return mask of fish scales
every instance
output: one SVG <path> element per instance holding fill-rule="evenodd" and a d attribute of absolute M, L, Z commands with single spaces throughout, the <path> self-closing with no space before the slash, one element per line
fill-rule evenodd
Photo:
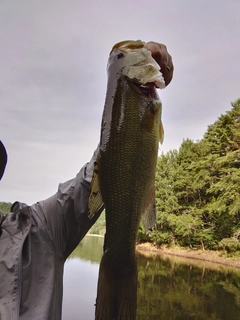
<path fill-rule="evenodd" d="M 106 231 L 103 256 L 100 264 L 95 316 L 95 320 L 136 320 L 137 282 L 137 267 L 135 251 L 136 238 L 141 216 L 146 230 L 152 228 L 156 217 L 154 184 L 159 141 L 161 133 L 161 102 L 155 91 L 155 85 L 164 87 L 164 81 L 159 70 L 159 66 L 152 57 L 144 42 L 140 41 L 126 41 L 115 45 L 110 55 L 108 66 L 108 82 L 106 98 L 102 120 L 100 146 L 99 153 L 96 161 L 89 200 L 89 213 L 90 217 L 105 203 Z"/>
<path fill-rule="evenodd" d="M 118 83 L 112 110 L 112 120 L 109 140 L 105 150 L 100 153 L 101 157 L 99 165 L 100 186 L 106 209 L 106 227 L 107 231 L 106 250 L 111 243 L 111 253 L 118 263 L 127 263 L 127 258 L 129 254 L 135 257 L 135 245 L 137 232 L 141 215 L 143 212 L 147 194 L 149 193 L 155 178 L 155 171 L 158 148 L 158 135 L 159 117 L 160 107 L 154 116 L 154 124 L 150 131 L 147 131 L 144 122 L 144 115 L 149 112 L 152 113 L 151 107 L 151 101 L 142 96 L 139 96 L 140 93 L 133 89 L 126 79 L 123 76 Z M 124 120 L 120 127 L 118 125 L 119 111 L 124 109 Z"/>

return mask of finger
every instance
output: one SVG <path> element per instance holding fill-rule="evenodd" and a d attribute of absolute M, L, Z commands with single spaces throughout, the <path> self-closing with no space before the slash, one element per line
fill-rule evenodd
<path fill-rule="evenodd" d="M 162 44 L 151 41 L 147 43 L 148 48 L 151 52 L 152 56 L 159 65 L 165 81 L 165 85 L 167 86 L 171 81 L 173 76 L 173 72 L 174 68 L 171 55 L 168 53 L 167 48 L 164 44 Z"/>

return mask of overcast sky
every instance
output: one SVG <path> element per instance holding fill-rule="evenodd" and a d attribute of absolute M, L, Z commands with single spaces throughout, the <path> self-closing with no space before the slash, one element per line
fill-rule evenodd
<path fill-rule="evenodd" d="M 99 141 L 101 118 L 105 98 L 107 77 L 106 68 L 109 52 L 115 43 L 127 39 L 162 42 L 166 44 L 174 62 L 175 72 L 173 81 L 167 88 L 159 92 L 163 105 L 163 123 L 165 130 L 165 140 L 160 149 L 165 152 L 171 149 L 178 149 L 183 139 L 190 138 L 194 140 L 201 139 L 208 126 L 217 120 L 220 115 L 231 109 L 231 103 L 240 97 L 240 0 L 153 0 L 149 1 L 137 0 L 123 0 L 119 1 L 107 0 L 96 1 L 90 0 L 0 0 L 0 137 L 7 149 L 9 159 L 5 174 L 0 184 L 0 201 L 13 202 L 17 200 L 30 204 L 48 197 L 56 192 L 58 184 L 74 177 L 80 169 L 90 158 Z"/>

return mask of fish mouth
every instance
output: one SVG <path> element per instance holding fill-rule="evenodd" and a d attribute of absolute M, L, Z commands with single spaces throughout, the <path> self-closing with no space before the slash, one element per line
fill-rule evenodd
<path fill-rule="evenodd" d="M 164 78 L 161 72 L 161 68 L 157 61 L 152 55 L 152 51 L 148 47 L 147 43 L 140 40 L 134 41 L 129 40 L 118 43 L 114 46 L 110 54 L 108 62 L 108 72 L 113 74 L 125 76 L 129 81 L 143 85 L 141 89 L 145 95 L 155 97 L 155 87 L 160 88 L 165 88 L 165 83 Z"/>
<path fill-rule="evenodd" d="M 144 84 L 142 84 L 134 82 L 134 84 L 141 92 L 144 96 L 152 99 L 157 100 L 158 98 L 157 90 L 155 90 L 159 87 L 154 83 L 156 82 L 148 82 Z"/>

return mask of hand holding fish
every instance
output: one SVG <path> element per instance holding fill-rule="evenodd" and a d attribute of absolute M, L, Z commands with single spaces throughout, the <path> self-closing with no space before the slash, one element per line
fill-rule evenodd
<path fill-rule="evenodd" d="M 148 48 L 151 52 L 152 56 L 159 65 L 161 68 L 161 72 L 164 78 L 166 87 L 171 81 L 173 76 L 173 74 L 174 68 L 171 55 L 168 53 L 167 48 L 164 44 L 162 44 L 151 41 L 151 42 L 146 43 Z"/>

